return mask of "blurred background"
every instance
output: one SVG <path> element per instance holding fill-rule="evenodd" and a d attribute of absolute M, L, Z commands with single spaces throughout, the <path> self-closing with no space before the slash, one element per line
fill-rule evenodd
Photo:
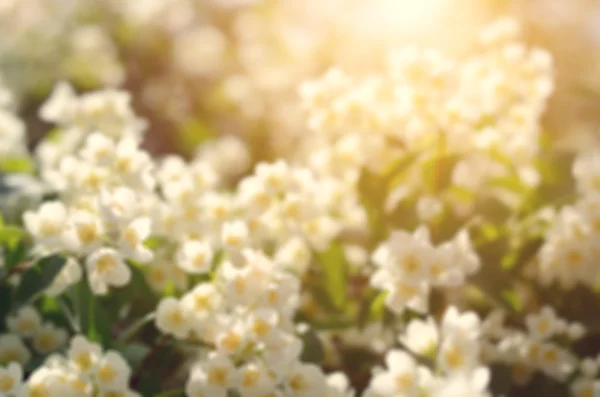
<path fill-rule="evenodd" d="M 573 147 L 595 143 L 600 122 L 600 1 L 590 0 L 153 0 L 0 0 L 0 74 L 15 96 L 14 105 L 26 120 L 32 147 L 49 128 L 38 120 L 37 110 L 58 80 L 69 80 L 80 92 L 110 86 L 130 91 L 136 111 L 151 125 L 144 145 L 156 154 L 176 152 L 191 156 L 191 148 L 205 139 L 222 134 L 239 136 L 251 147 L 255 160 L 271 158 L 291 151 L 304 131 L 305 122 L 298 103 L 297 88 L 302 81 L 317 77 L 333 66 L 359 73 L 375 70 L 390 50 L 407 45 L 426 45 L 455 55 L 468 52 L 480 27 L 502 15 L 516 16 L 522 23 L 526 39 L 530 44 L 550 49 L 555 58 L 557 87 L 545 116 L 545 129 L 566 145 Z"/>

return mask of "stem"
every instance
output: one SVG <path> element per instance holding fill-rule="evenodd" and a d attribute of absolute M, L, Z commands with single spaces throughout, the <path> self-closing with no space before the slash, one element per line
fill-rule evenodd
<path fill-rule="evenodd" d="M 118 338 L 118 341 L 123 342 L 127 340 L 133 336 L 137 332 L 143 328 L 146 324 L 154 319 L 156 315 L 155 312 L 152 312 L 131 324 L 129 327 L 122 331 Z"/>
<path fill-rule="evenodd" d="M 136 369 L 133 373 L 132 378 L 132 386 L 137 386 L 141 378 L 141 374 L 146 367 L 148 367 L 153 358 L 157 353 L 159 349 L 168 339 L 167 335 L 163 334 L 159 339 L 157 339 L 144 359 L 140 363 Z"/>
<path fill-rule="evenodd" d="M 184 389 L 174 389 L 172 390 L 166 391 L 162 393 L 156 395 L 155 397 L 166 397 L 183 396 L 185 392 Z"/>

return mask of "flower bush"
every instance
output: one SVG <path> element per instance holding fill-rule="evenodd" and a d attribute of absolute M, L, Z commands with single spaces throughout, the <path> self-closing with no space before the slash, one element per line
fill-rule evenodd
<path fill-rule="evenodd" d="M 290 125 L 294 150 L 273 144 L 269 158 L 257 158 L 252 135 L 220 135 L 203 141 L 189 158 L 177 154 L 155 155 L 143 146 L 151 122 L 136 114 L 129 91 L 112 87 L 80 92 L 67 80 L 58 82 L 37 112 L 48 131 L 32 150 L 27 146 L 26 125 L 12 110 L 10 89 L 0 89 L 1 255 L 0 280 L 0 396 L 361 397 L 600 396 L 598 322 L 589 310 L 599 303 L 600 278 L 595 264 L 600 226 L 600 151 L 589 147 L 577 154 L 563 150 L 543 128 L 542 116 L 554 88 L 553 59 L 547 51 L 524 44 L 517 21 L 505 17 L 481 31 L 469 51 L 455 55 L 416 46 L 383 51 L 380 61 L 362 68 L 347 68 L 343 61 L 319 74 L 312 69 L 255 90 L 256 98 L 237 102 L 250 125 L 253 102 L 275 126 Z M 182 73 L 227 74 L 220 61 L 228 43 L 215 29 L 189 32 L 179 45 L 207 41 L 205 62 L 180 48 L 175 53 Z M 213 77 L 235 92 L 235 74 Z M 279 104 L 268 96 L 275 92 L 287 101 Z M 257 78 L 255 64 L 243 78 Z M 285 123 L 277 118 L 294 107 Z M 346 47 L 336 57 L 344 59 Z"/>

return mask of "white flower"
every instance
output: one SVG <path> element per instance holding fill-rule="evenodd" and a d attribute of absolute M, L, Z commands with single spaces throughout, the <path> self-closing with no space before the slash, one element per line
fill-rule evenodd
<path fill-rule="evenodd" d="M 72 338 L 67 354 L 70 360 L 71 365 L 78 371 L 84 374 L 88 374 L 92 372 L 96 366 L 102 354 L 102 349 L 100 345 L 89 341 L 84 337 L 80 335 L 77 335 Z"/>
<path fill-rule="evenodd" d="M 285 383 L 285 387 L 290 396 L 291 397 L 308 397 L 324 395 L 327 389 L 325 378 L 325 376 L 320 368 L 313 364 L 308 364 L 296 362 L 292 367 Z"/>
<path fill-rule="evenodd" d="M 2 334 L 0 337 L 0 365 L 5 365 L 11 362 L 16 362 L 24 365 L 28 363 L 31 357 L 31 355 L 28 349 L 19 336 L 12 334 Z"/>
<path fill-rule="evenodd" d="M 592 358 L 585 358 L 583 359 L 582 359 L 579 366 L 581 372 L 583 376 L 587 378 L 592 379 L 598 374 L 598 364 L 596 360 Z"/>
<path fill-rule="evenodd" d="M 51 323 L 46 323 L 39 328 L 33 337 L 33 346 L 39 353 L 48 354 L 58 350 L 64 346 L 67 340 L 67 334 L 66 330 L 57 327 Z"/>
<path fill-rule="evenodd" d="M 476 341 L 466 339 L 462 336 L 452 335 L 447 336 L 445 335 L 440 346 L 437 358 L 437 360 L 439 367 L 448 373 L 463 372 L 470 370 L 475 367 L 478 362 L 479 348 L 479 343 Z"/>
<path fill-rule="evenodd" d="M 487 368 L 480 367 L 470 372 L 461 372 L 444 379 L 440 379 L 435 382 L 432 395 L 439 397 L 454 397 L 458 396 L 463 397 L 487 397 L 491 395 L 486 391 L 490 378 L 490 374 Z"/>
<path fill-rule="evenodd" d="M 327 392 L 326 397 L 354 397 L 355 393 L 352 389 L 348 378 L 345 373 L 339 372 L 335 372 L 328 375 L 326 379 L 328 391 Z"/>
<path fill-rule="evenodd" d="M 566 329 L 566 333 L 568 337 L 572 340 L 577 340 L 583 337 L 586 333 L 586 329 L 584 325 L 580 323 L 572 323 L 567 325 Z"/>
<path fill-rule="evenodd" d="M 118 251 L 111 248 L 100 248 L 92 253 L 86 260 L 86 265 L 90 286 L 93 292 L 98 295 L 105 295 L 108 291 L 108 286 L 121 287 L 128 284 L 131 278 L 131 271 L 122 258 Z"/>
<path fill-rule="evenodd" d="M 133 219 L 123 230 L 122 229 L 119 245 L 123 253 L 127 256 L 135 260 L 146 263 L 153 259 L 153 254 L 151 250 L 144 246 L 144 241 L 150 236 L 151 230 L 151 219 L 144 217 Z"/>
<path fill-rule="evenodd" d="M 574 397 L 594 397 L 600 395 L 600 381 L 591 379 L 578 379 L 571 385 L 571 391 Z"/>
<path fill-rule="evenodd" d="M 64 234 L 65 245 L 71 250 L 75 252 L 89 253 L 101 246 L 104 235 L 104 227 L 99 216 L 88 211 L 79 210 L 72 213 L 69 217 L 67 224 L 67 229 Z"/>
<path fill-rule="evenodd" d="M 73 114 L 75 98 L 75 93 L 71 86 L 66 81 L 62 81 L 56 84 L 51 94 L 41 107 L 39 111 L 40 118 L 45 121 L 48 122 L 63 124 L 70 120 Z"/>
<path fill-rule="evenodd" d="M 0 158 L 9 158 L 12 156 L 22 156 L 27 152 L 26 143 L 26 132 L 24 123 L 12 114 L 4 110 L 0 110 Z"/>
<path fill-rule="evenodd" d="M 222 228 L 221 235 L 221 242 L 226 249 L 233 250 L 234 252 L 238 252 L 244 248 L 248 244 L 249 233 L 248 228 L 245 222 L 241 221 L 232 221 L 224 224 Z"/>
<path fill-rule="evenodd" d="M 181 302 L 172 297 L 166 297 L 161 300 L 156 309 L 156 325 L 158 329 L 165 333 L 170 334 L 182 339 L 187 337 L 191 329 L 193 318 L 193 313 L 188 306 L 181 304 Z"/>
<path fill-rule="evenodd" d="M 262 342 L 268 342 L 276 336 L 277 325 L 279 324 L 279 315 L 275 310 L 260 308 L 251 312 L 248 314 L 247 325 L 247 329 L 250 335 L 255 341 Z"/>
<path fill-rule="evenodd" d="M 138 204 L 136 193 L 133 190 L 126 187 L 119 187 L 111 191 L 104 189 L 100 192 L 100 207 L 101 213 L 110 224 L 124 224 L 131 220 L 135 215 L 137 210 Z"/>
<path fill-rule="evenodd" d="M 439 338 L 438 328 L 432 318 L 427 318 L 427 320 L 414 319 L 410 321 L 403 335 L 401 335 L 398 339 L 412 351 L 418 354 L 426 356 L 434 352 L 437 346 Z"/>
<path fill-rule="evenodd" d="M 237 382 L 236 375 L 236 370 L 233 364 L 229 358 L 225 356 L 217 354 L 213 354 L 203 361 L 192 370 L 186 385 L 186 394 L 189 396 L 195 396 L 226 397 L 228 389 L 235 386 Z"/>
<path fill-rule="evenodd" d="M 47 288 L 45 292 L 48 296 L 55 297 L 61 295 L 69 286 L 78 282 L 81 280 L 83 273 L 80 263 L 73 257 L 69 257 L 65 264 L 53 281 L 51 285 Z"/>
<path fill-rule="evenodd" d="M 217 312 L 222 303 L 222 298 L 220 294 L 212 283 L 201 283 L 181 298 L 181 304 L 184 309 L 192 315 L 192 329 L 197 331 L 202 329 L 207 321 Z"/>
<path fill-rule="evenodd" d="M 82 149 L 80 151 L 80 157 L 95 164 L 102 166 L 107 166 L 114 161 L 115 151 L 115 146 L 114 141 L 105 135 L 99 132 L 96 132 L 89 135 L 86 139 Z"/>
<path fill-rule="evenodd" d="M 63 381 L 64 377 L 64 372 L 57 368 L 49 368 L 45 366 L 41 366 L 31 374 L 22 390 L 22 396 L 25 397 L 50 396 L 57 396 L 66 395 L 68 391 L 67 386 Z"/>
<path fill-rule="evenodd" d="M 234 318 L 224 318 L 220 321 L 215 337 L 215 342 L 216 348 L 220 353 L 232 356 L 241 351 L 247 345 L 248 339 L 248 335 L 246 335 L 246 328 L 240 319 Z"/>
<path fill-rule="evenodd" d="M 287 163 L 283 160 L 279 160 L 273 163 L 268 163 L 262 162 L 257 165 L 254 173 L 257 179 L 261 181 L 263 185 L 270 194 L 275 195 L 284 192 L 290 181 L 290 171 Z"/>
<path fill-rule="evenodd" d="M 443 210 L 443 202 L 439 199 L 435 197 L 429 196 L 425 196 L 418 199 L 417 205 L 417 212 L 419 219 L 423 222 L 428 222 L 432 220 L 438 216 Z"/>
<path fill-rule="evenodd" d="M 125 389 L 127 386 L 132 371 L 126 361 L 122 358 L 118 352 L 114 351 L 108 351 L 99 360 L 94 372 L 95 378 L 98 384 L 101 389 Z"/>
<path fill-rule="evenodd" d="M 17 395 L 19 392 L 22 385 L 23 371 L 21 365 L 17 363 L 13 362 L 6 367 L 0 367 L 0 395 L 4 396 Z"/>
<path fill-rule="evenodd" d="M 298 237 L 293 237 L 278 248 L 274 256 L 274 261 L 291 270 L 299 274 L 304 274 L 309 266 L 312 255 L 309 246 L 304 241 L 304 240 Z"/>
<path fill-rule="evenodd" d="M 36 212 L 30 211 L 26 211 L 23 217 L 26 229 L 33 235 L 37 242 L 53 249 L 57 249 L 61 247 L 61 237 L 64 229 L 67 216 L 67 212 L 65 206 L 61 202 L 55 201 L 43 203 Z"/>
<path fill-rule="evenodd" d="M 40 329 L 42 321 L 41 316 L 35 308 L 31 306 L 27 306 L 18 310 L 16 314 L 7 318 L 7 325 L 10 331 L 24 338 L 31 338 Z"/>
<path fill-rule="evenodd" d="M 442 320 L 441 327 L 443 335 L 455 335 L 470 340 L 474 340 L 478 338 L 481 332 L 481 323 L 477 315 L 473 312 L 469 312 L 461 314 L 455 306 L 450 306 L 445 312 Z"/>
<path fill-rule="evenodd" d="M 243 396 L 254 397 L 262 397 L 273 391 L 275 388 L 275 383 L 266 367 L 262 363 L 258 362 L 250 362 L 239 368 L 237 377 L 238 381 L 238 388 Z"/>
<path fill-rule="evenodd" d="M 177 265 L 183 270 L 192 274 L 199 274 L 206 273 L 210 271 L 213 258 L 213 251 L 211 246 L 207 241 L 188 240 L 183 243 L 178 252 L 177 257 Z"/>
<path fill-rule="evenodd" d="M 538 340 L 545 340 L 550 338 L 558 332 L 562 331 L 560 322 L 554 311 L 551 307 L 544 306 L 538 314 L 531 314 L 526 317 L 525 321 L 531 336 Z"/>
<path fill-rule="evenodd" d="M 419 372 L 416 364 L 413 358 L 405 352 L 398 350 L 393 350 L 388 352 L 385 359 L 387 370 L 375 375 L 371 382 L 369 389 L 378 394 L 384 396 L 412 396 L 417 392 L 419 384 Z"/>

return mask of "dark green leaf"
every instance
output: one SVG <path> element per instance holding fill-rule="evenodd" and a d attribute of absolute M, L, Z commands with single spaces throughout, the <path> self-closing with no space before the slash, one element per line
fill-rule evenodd
<path fill-rule="evenodd" d="M 123 343 L 116 346 L 116 348 L 123 356 L 127 361 L 132 369 L 138 367 L 143 360 L 148 354 L 150 350 L 149 346 L 139 343 Z"/>
<path fill-rule="evenodd" d="M 25 271 L 17 289 L 15 295 L 15 300 L 19 306 L 26 304 L 36 297 L 43 293 L 45 289 L 51 285 L 55 278 L 62 269 L 66 261 L 65 258 L 59 255 L 51 255 L 40 260 L 34 265 Z"/>
<path fill-rule="evenodd" d="M 112 339 L 110 324 L 112 323 L 103 306 L 101 301 L 92 293 L 85 279 L 77 283 L 74 305 L 75 303 L 76 314 L 79 319 L 79 325 L 82 332 L 89 340 L 100 343 L 104 346 L 111 345 Z"/>
<path fill-rule="evenodd" d="M 512 308 L 514 312 L 520 312 L 522 309 L 522 304 L 521 300 L 519 296 L 514 289 L 510 289 L 512 290 L 508 290 L 502 291 L 501 296 L 508 305 Z"/>
<path fill-rule="evenodd" d="M 5 225 L 0 228 L 0 244 L 14 244 L 20 240 L 25 234 L 24 229 L 14 226 Z"/>
<path fill-rule="evenodd" d="M 160 380 L 156 375 L 149 371 L 145 371 L 144 373 L 140 375 L 138 389 L 142 396 L 156 396 L 161 394 L 162 388 Z"/>
<path fill-rule="evenodd" d="M 323 362 L 325 354 L 323 345 L 321 341 L 317 335 L 313 330 L 310 330 L 301 335 L 303 342 L 303 351 L 301 355 L 302 361 L 316 364 L 320 364 Z"/>
<path fill-rule="evenodd" d="M 23 262 L 24 262 L 26 255 L 26 246 L 23 240 L 19 240 L 8 242 L 4 245 L 5 254 L 4 263 L 5 270 L 8 272 Z"/>
<path fill-rule="evenodd" d="M 10 312 L 12 299 L 10 287 L 7 285 L 0 283 L 0 334 L 6 331 L 6 325 L 5 321 L 8 314 Z"/>
<path fill-rule="evenodd" d="M 327 251 L 322 252 L 317 255 L 320 265 L 320 283 L 321 289 L 325 291 L 329 305 L 339 311 L 343 311 L 347 300 L 347 287 L 348 281 L 346 260 L 342 246 L 338 243 L 333 243 Z"/>
<path fill-rule="evenodd" d="M 423 180 L 425 184 L 425 188 L 429 193 L 436 194 L 448 188 L 450 184 L 452 173 L 456 164 L 460 158 L 458 155 L 448 155 L 444 154 L 442 155 L 435 155 L 424 161 L 421 165 L 421 169 Z"/>
<path fill-rule="evenodd" d="M 30 174 L 34 172 L 35 168 L 34 164 L 29 157 L 14 157 L 0 161 L 0 171 L 7 173 L 25 173 Z"/>

